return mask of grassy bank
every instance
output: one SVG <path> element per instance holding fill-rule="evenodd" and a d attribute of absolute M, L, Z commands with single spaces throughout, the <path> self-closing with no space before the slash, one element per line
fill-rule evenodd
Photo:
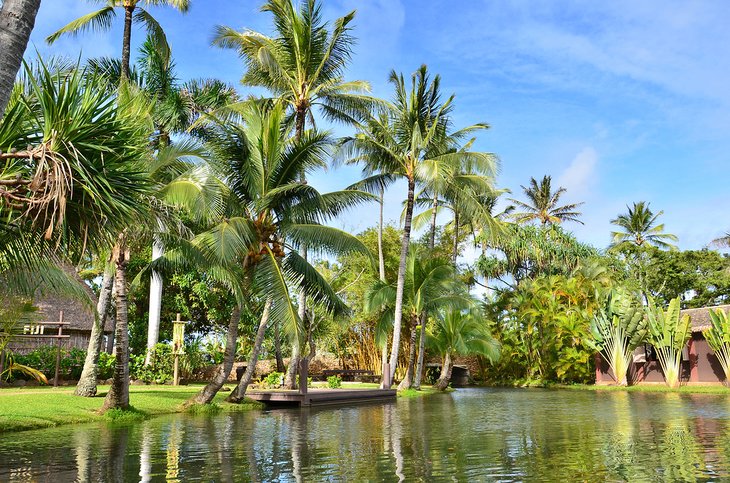
<path fill-rule="evenodd" d="M 102 405 L 108 386 L 99 386 L 99 396 L 91 398 L 73 396 L 74 387 L 52 388 L 17 388 L 0 390 L 0 433 L 98 421 L 116 422 L 145 419 L 152 416 L 182 412 L 181 404 L 199 390 L 201 386 L 130 386 L 130 401 L 133 411 L 111 411 L 101 416 L 97 411 Z M 205 411 L 240 411 L 262 408 L 259 403 L 249 402 L 238 405 L 223 402 L 229 392 L 221 392 L 216 397 L 214 407 Z"/>
<path fill-rule="evenodd" d="M 674 393 L 697 394 L 713 394 L 730 395 L 730 388 L 716 385 L 687 385 L 674 389 L 670 388 L 665 385 L 649 385 L 644 384 L 640 385 L 623 387 L 619 386 L 595 385 L 562 385 L 548 386 L 562 389 L 573 390 L 596 391 L 614 391 L 632 392 L 655 393 Z"/>

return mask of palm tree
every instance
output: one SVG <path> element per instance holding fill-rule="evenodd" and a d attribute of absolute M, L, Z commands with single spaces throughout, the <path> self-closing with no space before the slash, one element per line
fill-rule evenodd
<path fill-rule="evenodd" d="M 448 386 L 451 376 L 453 365 L 452 357 L 457 354 L 464 355 L 479 355 L 485 357 L 491 362 L 495 362 L 499 359 L 501 348 L 499 342 L 493 338 L 487 327 L 482 314 L 478 311 L 474 309 L 467 312 L 455 310 L 449 310 L 442 313 L 437 318 L 437 324 L 435 332 L 430 338 L 430 344 L 443 358 L 441 374 L 434 388 L 444 391 Z"/>
<path fill-rule="evenodd" d="M 0 120 L 1 120 L 10 98 L 15 82 L 16 75 L 20 69 L 24 53 L 34 26 L 37 13 L 42 0 L 5 0 L 0 9 L 0 23 L 3 27 L 0 31 Z"/>
<path fill-rule="evenodd" d="M 551 176 L 545 175 L 539 183 L 535 178 L 531 178 L 529 187 L 521 186 L 528 201 L 526 202 L 510 199 L 515 204 L 517 209 L 521 209 L 525 211 L 513 213 L 513 217 L 518 221 L 523 223 L 538 219 L 542 225 L 560 223 L 567 221 L 573 221 L 582 224 L 584 223 L 578 219 L 582 213 L 576 210 L 584 203 L 571 204 L 560 206 L 558 205 L 561 197 L 567 190 L 560 186 L 557 191 L 553 192 L 551 185 L 552 180 Z"/>
<path fill-rule="evenodd" d="M 668 241 L 679 241 L 675 235 L 663 232 L 665 228 L 664 224 L 656 224 L 657 218 L 665 212 L 661 211 L 655 214 L 649 207 L 649 203 L 641 201 L 633 203 L 633 206 L 627 206 L 628 212 L 620 215 L 611 221 L 612 224 L 622 229 L 622 231 L 614 231 L 611 233 L 612 237 L 612 246 L 615 247 L 625 243 L 632 243 L 639 247 L 645 244 L 655 246 L 659 248 L 675 249 L 675 245 L 668 243 Z"/>
<path fill-rule="evenodd" d="M 399 350 L 406 266 L 410 241 L 416 184 L 437 177 L 434 173 L 447 171 L 457 158 L 471 157 L 478 159 L 492 158 L 490 154 L 467 151 L 454 153 L 445 148 L 453 145 L 475 130 L 484 128 L 480 123 L 447 135 L 449 124 L 448 116 L 453 99 L 453 95 L 445 101 L 441 100 L 440 77 L 436 76 L 431 82 L 425 64 L 412 77 L 410 89 L 406 87 L 404 77 L 392 71 L 389 79 L 395 88 L 395 100 L 386 105 L 383 112 L 370 115 L 366 121 L 362 123 L 358 134 L 345 140 L 343 144 L 343 155 L 356 159 L 365 156 L 379 162 L 378 170 L 397 178 L 406 179 L 407 190 L 400 261 L 397 279 L 392 349 L 389 364 L 389 375 L 384 372 L 383 387 L 390 387 L 397 364 Z"/>
<path fill-rule="evenodd" d="M 233 365 L 240 313 L 254 297 L 262 303 L 263 310 L 247 370 L 239 385 L 228 399 L 240 403 L 253 376 L 258 355 L 269 320 L 280 321 L 299 344 L 303 343 L 304 327 L 290 296 L 290 286 L 299 289 L 316 303 L 335 313 L 347 312 L 346 308 L 323 277 L 295 250 L 304 243 L 313 251 L 327 253 L 343 253 L 354 250 L 368 251 L 358 239 L 342 231 L 321 224 L 327 219 L 360 202 L 371 199 L 366 193 L 350 190 L 321 194 L 314 188 L 300 181 L 300 175 L 320 167 L 331 140 L 327 133 L 306 132 L 299 138 L 291 137 L 291 123 L 287 123 L 282 105 L 267 108 L 263 103 L 250 102 L 238 107 L 246 123 L 242 125 L 221 125 L 216 128 L 209 145 L 221 164 L 222 177 L 227 180 L 230 192 L 224 215 L 217 225 L 196 237 L 194 243 L 213 267 L 209 271 L 219 275 L 235 294 L 238 306 L 233 315 L 228 330 L 224 363 L 221 372 L 191 401 L 195 403 L 209 403 L 226 380 Z"/>
<path fill-rule="evenodd" d="M 429 316 L 435 315 L 436 311 L 443 310 L 448 307 L 456 309 L 467 307 L 473 302 L 466 292 L 466 288 L 458 280 L 454 266 L 445 259 L 431 257 L 423 250 L 412 250 L 409 254 L 406 271 L 403 310 L 406 319 L 410 326 L 410 342 L 406 373 L 399 386 L 399 390 L 408 389 L 413 386 L 417 329 L 426 325 Z M 366 295 L 366 312 L 379 313 L 389 319 L 393 319 L 396 296 L 396 286 L 378 281 Z"/>
<path fill-rule="evenodd" d="M 277 100 L 287 106 L 295 121 L 295 138 L 303 137 L 307 121 L 314 125 L 312 107 L 317 106 L 325 117 L 331 120 L 349 123 L 361 118 L 375 101 L 370 97 L 363 94 L 371 89 L 366 81 L 344 81 L 343 75 L 350 60 L 354 42 L 350 25 L 355 15 L 354 11 L 334 21 L 332 31 L 328 31 L 326 22 L 322 19 L 321 4 L 314 0 L 302 1 L 298 11 L 292 0 L 269 0 L 262 6 L 261 11 L 272 13 L 275 34 L 274 38 L 248 29 L 242 32 L 223 26 L 217 27 L 214 44 L 221 47 L 235 49 L 246 64 L 246 72 L 242 79 L 243 85 L 267 88 Z M 290 389 L 296 385 L 295 377 L 300 348 L 295 345 L 284 385 Z M 299 294 L 299 316 L 306 320 L 306 296 Z M 307 259 L 307 246 L 302 246 L 302 256 Z"/>
<path fill-rule="evenodd" d="M 153 16 L 140 5 L 144 5 L 148 7 L 166 5 L 174 8 L 184 13 L 189 9 L 190 0 L 90 0 L 96 3 L 102 3 L 106 5 L 102 8 L 76 19 L 49 36 L 46 40 L 50 45 L 63 35 L 75 35 L 86 30 L 99 31 L 105 31 L 110 29 L 119 9 L 124 9 L 124 26 L 122 44 L 122 57 L 121 66 L 122 78 L 130 79 L 131 33 L 133 22 L 141 22 L 145 27 L 148 33 L 154 40 L 156 46 L 164 56 L 169 56 L 169 48 L 164 30 Z"/>

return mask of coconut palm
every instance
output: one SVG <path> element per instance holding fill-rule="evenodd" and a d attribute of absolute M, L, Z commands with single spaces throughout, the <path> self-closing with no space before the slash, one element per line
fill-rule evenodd
<path fill-rule="evenodd" d="M 452 372 L 454 355 L 481 355 L 493 363 L 499 360 L 501 348 L 499 343 L 490 333 L 482 314 L 476 308 L 469 311 L 449 310 L 442 312 L 436 319 L 436 327 L 434 332 L 429 338 L 430 346 L 443 357 L 443 361 L 440 376 L 433 388 L 444 390 L 448 387 Z"/>
<path fill-rule="evenodd" d="M 283 107 L 279 105 L 269 108 L 262 103 L 250 102 L 239 107 L 246 123 L 242 125 L 223 124 L 215 128 L 209 146 L 221 164 L 222 177 L 227 180 L 230 192 L 224 215 L 217 225 L 196 237 L 194 243 L 213 267 L 210 272 L 219 275 L 235 294 L 238 306 L 233 315 L 228 330 L 224 363 L 220 372 L 192 401 L 196 403 L 209 403 L 227 378 L 233 365 L 240 313 L 254 297 L 262 303 L 263 309 L 247 372 L 228 400 L 240 402 L 251 380 L 263 338 L 270 320 L 280 321 L 287 329 L 292 338 L 302 344 L 305 330 L 290 296 L 290 287 L 298 288 L 316 303 L 335 313 L 346 312 L 346 308 L 320 274 L 295 250 L 305 243 L 315 252 L 342 253 L 353 250 L 367 251 L 360 241 L 345 232 L 321 224 L 327 219 L 360 202 L 371 199 L 366 193 L 350 190 L 321 194 L 316 189 L 300 180 L 300 175 L 320 167 L 331 141 L 327 133 L 306 132 L 298 139 L 292 135 L 291 123 L 286 122 Z"/>
<path fill-rule="evenodd" d="M 268 0 L 260 10 L 272 14 L 275 35 L 271 37 L 258 32 L 247 30 L 240 32 L 225 26 L 217 27 L 214 44 L 222 47 L 235 49 L 246 64 L 246 72 L 241 80 L 244 85 L 267 88 L 276 100 L 285 104 L 295 120 L 295 138 L 302 138 L 307 122 L 314 126 L 313 106 L 317 107 L 327 119 L 349 123 L 361 117 L 373 103 L 373 99 L 365 94 L 371 88 L 366 81 L 345 81 L 343 76 L 351 57 L 354 42 L 350 25 L 355 15 L 354 11 L 335 20 L 331 32 L 321 15 L 321 4 L 314 0 L 304 0 L 297 9 L 292 0 Z M 296 385 L 295 377 L 300 347 L 294 346 L 284 386 L 291 388 Z M 306 297 L 299 295 L 299 314 L 302 319 L 306 319 Z M 307 248 L 302 246 L 302 256 L 307 259 Z"/>
<path fill-rule="evenodd" d="M 483 128 L 483 124 L 477 124 L 449 134 L 449 114 L 454 96 L 442 102 L 439 75 L 431 80 L 424 64 L 412 77 L 409 89 L 402 75 L 391 71 L 390 80 L 395 89 L 395 98 L 382 112 L 370 115 L 360 126 L 359 133 L 343 142 L 342 155 L 351 159 L 366 156 L 379 162 L 378 171 L 406 180 L 407 190 L 400 261 L 397 280 L 392 349 L 389 364 L 389 374 L 384 373 L 383 386 L 389 387 L 398 362 L 406 265 L 409 250 L 416 185 L 424 180 L 438 178 L 435 173 L 447 171 L 456 159 L 470 157 L 479 160 L 492 159 L 490 154 L 467 151 L 455 153 L 446 149 L 467 137 L 471 132 Z"/>
<path fill-rule="evenodd" d="M 0 8 L 0 25 L 4 26 L 0 31 L 0 120 L 1 120 L 10 98 L 15 82 L 16 75 L 19 71 L 28 42 L 35 23 L 35 19 L 42 0 L 5 0 Z"/>
<path fill-rule="evenodd" d="M 412 387 L 415 373 L 416 337 L 418 327 L 426 325 L 429 317 L 435 315 L 436 311 L 448 308 L 466 308 L 473 302 L 466 292 L 466 287 L 457 280 L 455 268 L 446 259 L 429 257 L 424 250 L 412 250 L 409 254 L 406 271 L 403 305 L 404 318 L 409 322 L 410 344 L 405 375 L 398 389 L 407 389 Z M 366 295 L 366 312 L 381 313 L 383 317 L 392 320 L 394 312 L 396 289 L 393 285 L 378 281 Z"/>
<path fill-rule="evenodd" d="M 655 246 L 659 248 L 674 249 L 675 245 L 668 243 L 670 241 L 676 242 L 678 239 L 675 235 L 664 232 L 665 228 L 664 224 L 656 224 L 657 220 L 664 212 L 659 210 L 655 215 L 649 207 L 649 203 L 642 201 L 634 203 L 632 206 L 627 206 L 628 212 L 620 215 L 610 222 L 622 230 L 611 232 L 612 238 L 612 246 L 616 247 L 624 243 L 632 243 L 640 247 L 645 244 Z"/>
<path fill-rule="evenodd" d="M 650 298 L 646 313 L 649 327 L 647 339 L 656 350 L 660 365 L 664 374 L 666 384 L 673 388 L 678 387 L 680 380 L 682 353 L 691 335 L 690 330 L 690 319 L 689 315 L 681 316 L 679 297 L 671 300 L 666 310 L 655 305 Z"/>
<path fill-rule="evenodd" d="M 76 35 L 84 31 L 105 31 L 110 29 L 117 14 L 118 9 L 124 9 L 124 26 L 122 43 L 121 72 L 123 78 L 130 78 L 131 33 L 134 21 L 143 24 L 149 36 L 153 38 L 156 46 L 164 56 L 169 56 L 169 46 L 163 29 L 154 17 L 141 6 L 169 6 L 184 13 L 189 9 L 190 0 L 90 0 L 94 3 L 105 4 L 102 8 L 76 19 L 49 36 L 46 40 L 50 45 L 63 35 Z"/>
<path fill-rule="evenodd" d="M 579 219 L 582 213 L 576 210 L 584 203 L 570 204 L 559 206 L 560 198 L 567 190 L 560 186 L 556 191 L 552 192 L 552 177 L 545 175 L 539 183 L 535 178 L 531 178 L 529 187 L 521 186 L 528 202 L 510 199 L 515 205 L 517 210 L 524 210 L 511 214 L 517 221 L 522 223 L 539 220 L 542 225 L 560 223 L 567 221 L 572 221 L 583 224 Z"/>

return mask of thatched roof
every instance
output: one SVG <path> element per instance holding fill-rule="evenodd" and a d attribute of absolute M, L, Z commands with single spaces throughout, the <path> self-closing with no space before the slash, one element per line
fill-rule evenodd
<path fill-rule="evenodd" d="M 700 332 L 710 328 L 711 326 L 711 321 L 709 311 L 720 309 L 726 312 L 730 309 L 730 304 L 722 305 L 710 307 L 705 307 L 681 310 L 681 316 L 688 315 L 691 317 L 691 322 L 692 332 Z"/>
<path fill-rule="evenodd" d="M 34 305 L 38 307 L 37 320 L 43 322 L 55 322 L 59 320 L 59 312 L 63 310 L 63 316 L 64 322 L 69 322 L 68 330 L 86 331 L 90 331 L 94 322 L 94 307 L 89 303 L 85 303 L 76 299 L 57 296 L 45 296 L 34 299 Z M 111 328 L 108 326 L 106 332 L 111 332 Z"/>

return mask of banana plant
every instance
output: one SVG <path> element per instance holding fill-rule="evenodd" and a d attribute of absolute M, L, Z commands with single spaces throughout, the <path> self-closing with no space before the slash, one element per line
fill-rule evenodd
<path fill-rule="evenodd" d="M 647 333 L 647 320 L 637 299 L 627 292 L 614 290 L 609 293 L 603 308 L 595 313 L 591 326 L 591 338 L 588 344 L 599 352 L 608 363 L 613 373 L 617 384 L 624 387 L 628 384 L 627 375 L 632 359 L 632 352 L 645 340 Z"/>
<path fill-rule="evenodd" d="M 656 306 L 650 298 L 647 310 L 648 328 L 648 341 L 655 347 L 659 361 L 665 377 L 665 383 L 672 388 L 679 387 L 682 354 L 682 350 L 690 338 L 690 319 L 689 315 L 681 316 L 679 297 L 671 300 L 666 310 Z"/>
<path fill-rule="evenodd" d="M 724 371 L 726 381 L 730 380 L 730 321 L 726 312 L 721 309 L 709 311 L 712 326 L 703 332 L 708 343 L 715 353 Z"/>

